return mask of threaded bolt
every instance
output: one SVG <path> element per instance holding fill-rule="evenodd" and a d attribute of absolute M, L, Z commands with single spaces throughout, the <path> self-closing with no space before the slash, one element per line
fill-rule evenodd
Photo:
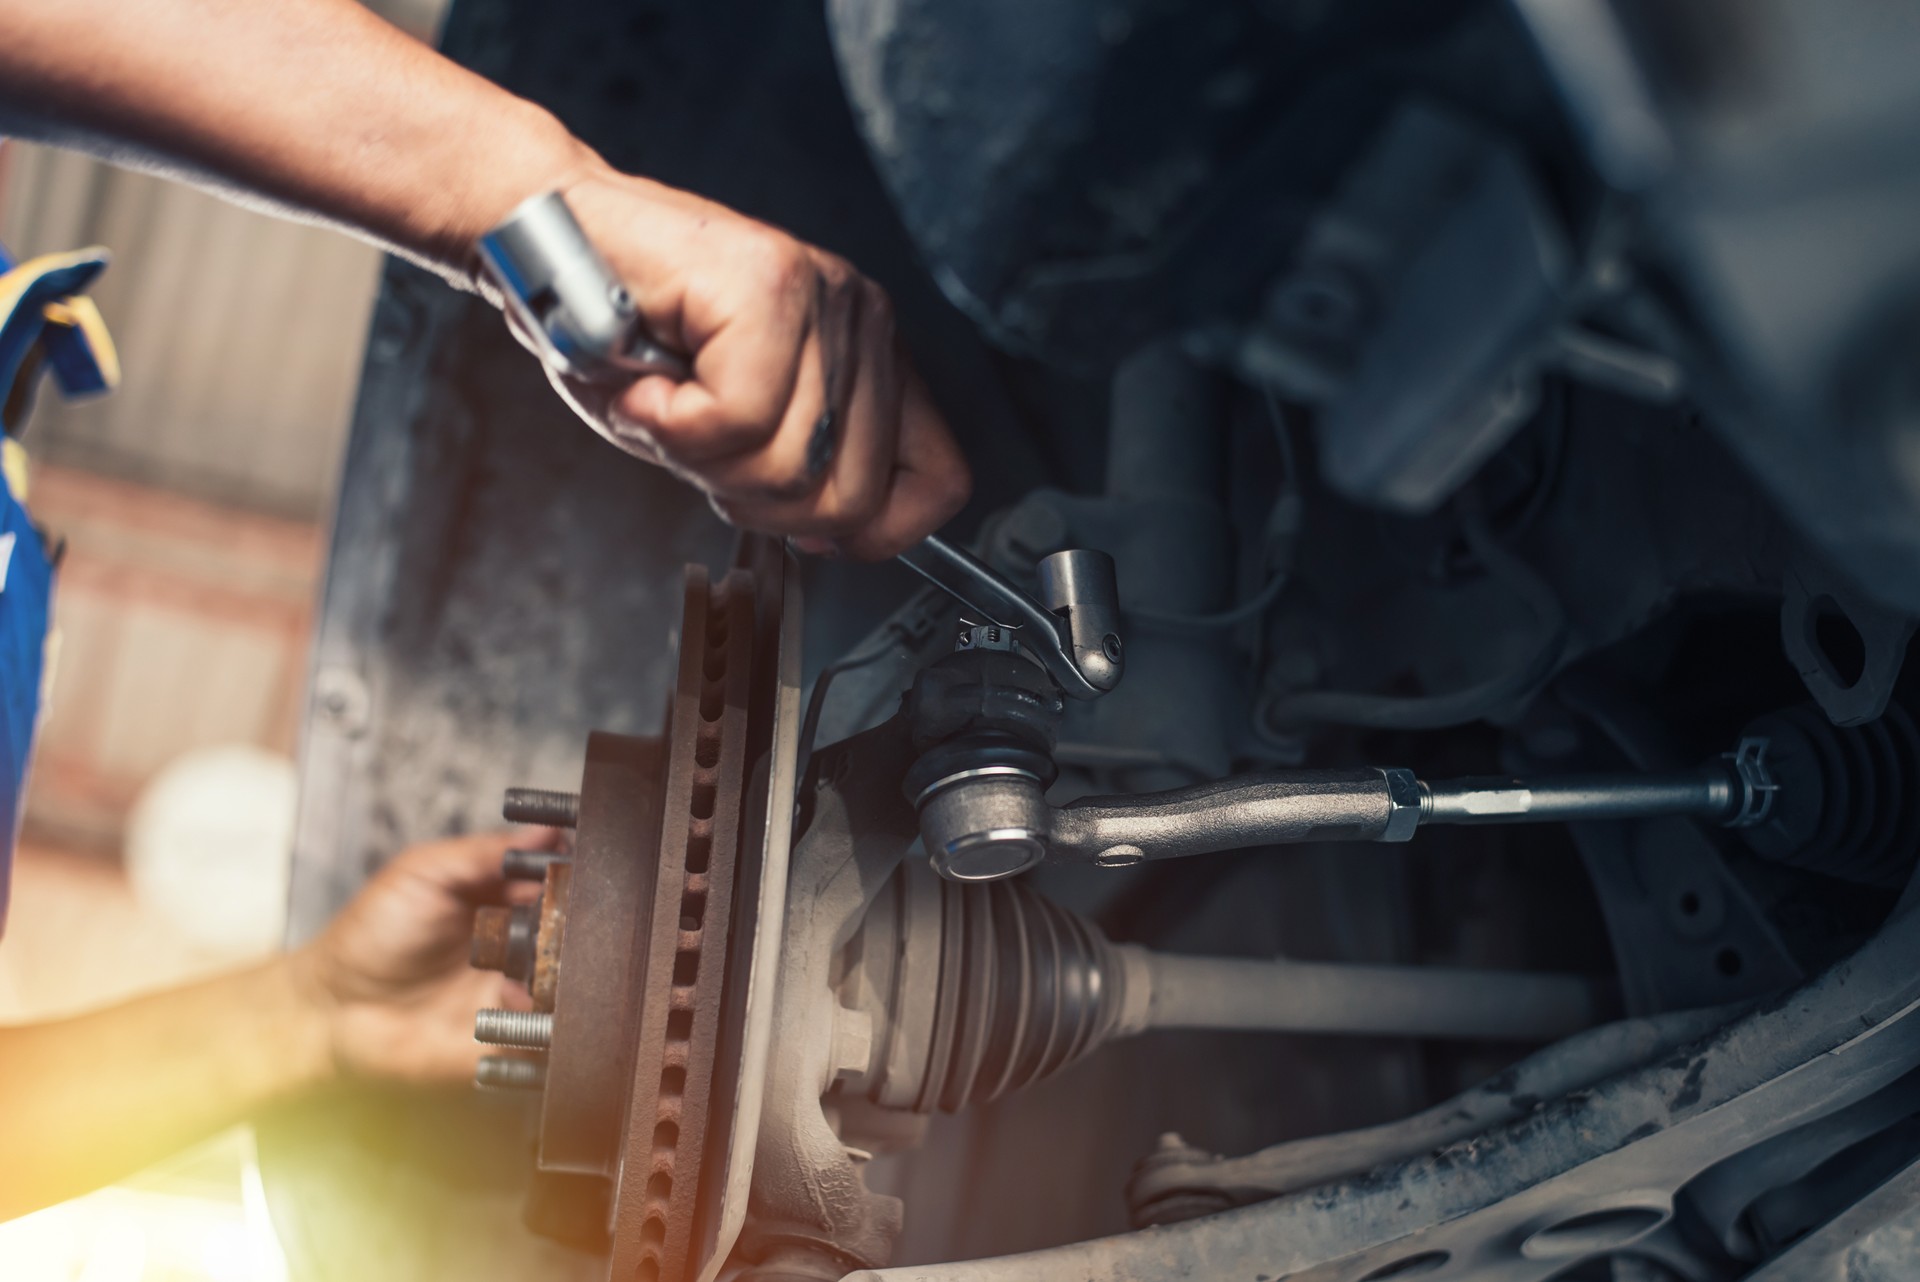
<path fill-rule="evenodd" d="M 561 828 L 573 828 L 578 824 L 579 804 L 578 794 L 564 791 L 514 787 L 506 790 L 503 806 L 503 816 L 507 821 Z"/>
<path fill-rule="evenodd" d="M 546 1066 L 542 1061 L 502 1056 L 485 1056 L 478 1062 L 474 1082 L 475 1086 L 482 1089 L 507 1090 L 539 1090 L 544 1088 L 546 1077 Z"/>
<path fill-rule="evenodd" d="M 491 1008 L 478 1011 L 475 1020 L 475 1040 L 481 1043 L 505 1048 L 543 1050 L 549 1047 L 552 1037 L 553 1015 L 549 1012 L 511 1010 Z"/>
<path fill-rule="evenodd" d="M 557 862 L 564 862 L 565 856 L 553 851 L 516 849 L 505 852 L 502 861 L 502 875 L 506 880 L 543 881 L 548 867 Z"/>

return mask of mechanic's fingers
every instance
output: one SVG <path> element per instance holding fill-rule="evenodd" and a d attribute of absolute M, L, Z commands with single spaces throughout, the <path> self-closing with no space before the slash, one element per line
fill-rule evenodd
<path fill-rule="evenodd" d="M 838 541 L 839 550 L 858 559 L 877 560 L 895 556 L 942 526 L 960 511 L 971 492 L 971 471 L 918 373 L 908 368 L 904 370 L 897 454 L 886 493 L 877 514 L 858 531 Z"/>
<path fill-rule="evenodd" d="M 816 325 L 803 344 L 801 366 L 790 401 L 774 435 L 763 447 L 749 454 L 714 460 L 690 467 L 711 495 L 743 503 L 766 504 L 805 499 L 821 487 L 833 462 L 844 413 L 832 394 L 847 385 L 851 354 L 844 324 Z"/>
<path fill-rule="evenodd" d="M 938 526 L 963 502 L 969 485 L 965 467 L 922 388 L 907 397 L 908 365 L 896 346 L 886 296 L 844 261 L 724 209 L 637 179 L 607 177 L 582 181 L 568 198 L 629 289 L 653 334 L 693 357 L 693 377 L 682 383 L 654 376 L 612 391 L 567 381 L 563 392 L 612 442 L 704 488 L 722 513 L 737 523 L 809 540 L 838 539 L 855 555 L 884 556 Z"/>
<path fill-rule="evenodd" d="M 869 285 L 862 296 L 856 341 L 859 365 L 845 408 L 846 427 L 834 469 L 818 500 L 815 514 L 832 534 L 855 532 L 870 522 L 884 503 L 899 451 L 904 384 L 902 351 L 895 334 L 891 304 L 883 290 Z"/>
<path fill-rule="evenodd" d="M 617 398 L 612 409 L 616 432 L 638 429 L 669 459 L 683 467 L 764 450 L 782 430 L 817 353 L 807 351 L 831 305 L 853 273 L 844 263 L 765 228 L 730 245 L 729 270 L 712 285 L 703 278 L 701 287 L 725 292 L 726 297 L 689 301 L 686 314 L 724 316 L 712 331 L 685 334 L 694 357 L 694 377 L 683 384 L 660 378 L 642 379 Z"/>
<path fill-rule="evenodd" d="M 831 461 L 818 488 L 801 498 L 770 501 L 716 492 L 714 504 L 724 517 L 739 525 L 815 539 L 829 539 L 859 531 L 874 517 L 885 498 L 897 451 L 902 382 L 889 305 L 879 288 L 867 285 L 860 296 L 848 343 L 849 357 L 839 365 L 847 391 L 837 399 L 838 437 Z"/>
<path fill-rule="evenodd" d="M 784 504 L 797 513 L 807 513 L 811 499 L 822 489 L 848 439 L 869 440 L 875 427 L 851 417 L 865 362 L 860 334 L 867 295 L 880 292 L 838 261 L 823 255 L 820 282 L 807 329 L 798 347 L 798 365 L 789 400 L 771 437 L 751 451 L 726 455 L 683 447 L 671 430 L 652 432 L 667 465 L 730 506 L 763 508 Z M 794 528 L 816 528 L 821 522 L 817 519 Z"/>
<path fill-rule="evenodd" d="M 451 889 L 477 887 L 500 880 L 501 860 L 506 850 L 512 847 L 514 834 L 502 831 L 425 842 L 407 848 L 390 863 L 388 870 Z"/>
<path fill-rule="evenodd" d="M 502 860 L 508 849 L 554 849 L 561 835 L 556 830 L 530 826 L 512 830 L 473 835 L 419 844 L 406 850 L 389 865 L 389 869 L 465 897 L 497 893 L 503 883 Z"/>
<path fill-rule="evenodd" d="M 493 976 L 498 982 L 489 994 L 490 1004 L 504 1009 L 527 1011 L 534 1009 L 535 1005 L 531 995 L 525 986 L 502 975 Z"/>

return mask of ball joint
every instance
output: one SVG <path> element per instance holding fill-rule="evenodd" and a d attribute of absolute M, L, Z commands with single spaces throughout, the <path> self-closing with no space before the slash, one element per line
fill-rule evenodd
<path fill-rule="evenodd" d="M 1050 812 L 1044 794 L 1058 773 L 1051 754 L 1065 703 L 1046 671 L 1014 650 L 969 644 L 919 673 L 907 704 L 915 746 L 920 754 L 903 781 L 905 795 L 916 807 L 929 864 L 943 877 L 955 881 L 991 881 L 1023 873 L 1045 858 Z"/>
<path fill-rule="evenodd" d="M 1019 765 L 997 764 L 964 769 L 930 784 L 917 800 L 922 837 L 931 866 L 944 878 L 957 881 L 988 881 L 1013 876 L 1032 868 L 1045 858 L 1048 810 L 1040 778 Z"/>

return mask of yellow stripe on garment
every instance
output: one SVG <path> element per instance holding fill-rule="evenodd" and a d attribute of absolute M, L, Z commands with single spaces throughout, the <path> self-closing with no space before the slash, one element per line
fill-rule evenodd
<path fill-rule="evenodd" d="M 121 378 L 121 370 L 116 347 L 96 304 L 87 296 L 75 295 L 47 305 L 43 311 L 50 324 L 78 331 L 90 350 L 99 369 L 102 381 L 109 390 L 118 386 Z"/>
<path fill-rule="evenodd" d="M 80 250 L 41 255 L 22 261 L 0 276 L 0 316 L 10 315 L 19 304 L 22 297 L 33 284 L 52 272 L 94 264 L 103 269 L 110 256 L 106 248 L 98 246 Z"/>
<path fill-rule="evenodd" d="M 28 455 L 24 447 L 11 436 L 0 440 L 0 475 L 4 475 L 7 488 L 15 500 L 23 505 L 28 501 L 29 479 Z"/>

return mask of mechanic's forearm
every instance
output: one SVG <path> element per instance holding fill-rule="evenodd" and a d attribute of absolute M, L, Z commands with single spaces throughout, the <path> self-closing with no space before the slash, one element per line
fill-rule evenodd
<path fill-rule="evenodd" d="M 348 0 L 0 0 L 0 106 L 10 128 L 139 164 L 182 171 L 363 232 L 421 259 L 458 269 L 472 240 L 524 198 L 596 167 L 598 160 L 548 113 L 467 71 Z"/>
<path fill-rule="evenodd" d="M 335 1073 L 326 1022 L 293 960 L 283 958 L 220 978 L 139 999 L 74 1019 L 0 1029 L 0 1221 L 110 1183 L 234 1124 L 267 1104 L 322 1083 Z"/>

